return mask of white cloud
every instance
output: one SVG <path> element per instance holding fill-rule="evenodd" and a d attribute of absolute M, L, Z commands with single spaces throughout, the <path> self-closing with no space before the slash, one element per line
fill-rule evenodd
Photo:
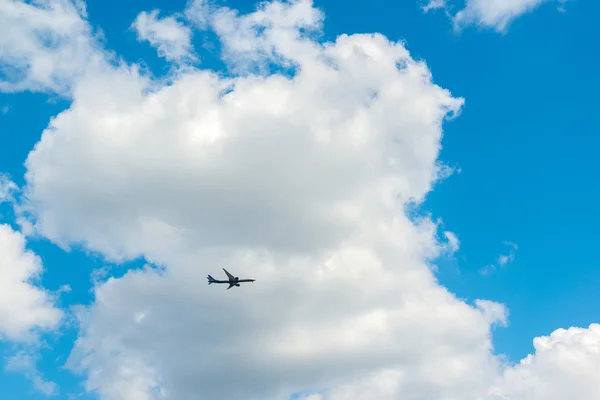
<path fill-rule="evenodd" d="M 505 305 L 493 301 L 477 299 L 475 302 L 477 308 L 481 310 L 484 316 L 490 324 L 497 324 L 501 326 L 506 326 L 508 322 L 508 310 Z"/>
<path fill-rule="evenodd" d="M 69 96 L 72 83 L 87 73 L 94 73 L 103 66 L 106 55 L 101 52 L 92 34 L 92 29 L 82 16 L 86 16 L 85 5 L 79 2 L 75 4 L 67 0 L 40 0 L 33 2 L 6 0 L 0 0 L 0 67 L 0 76 L 4 75 L 5 80 L 0 79 L 0 92 L 37 91 L 49 91 Z"/>
<path fill-rule="evenodd" d="M 5 174 L 0 173 L 0 203 L 14 200 L 14 194 L 18 189 L 17 185 Z"/>
<path fill-rule="evenodd" d="M 0 229 L 0 340 L 11 340 L 17 342 L 18 347 L 27 346 L 26 350 L 20 349 L 18 353 L 8 358 L 5 369 L 10 372 L 20 372 L 33 382 L 34 389 L 46 395 L 53 395 L 57 393 L 58 387 L 54 382 L 44 380 L 42 375 L 36 367 L 39 331 L 48 331 L 56 328 L 63 315 L 62 311 L 56 308 L 52 296 L 47 292 L 34 284 L 42 272 L 41 258 L 26 248 L 25 238 L 21 233 L 14 231 L 8 224 L 1 224 Z M 0 202 L 15 202 L 15 194 L 18 190 L 17 185 L 9 179 L 8 175 L 0 174 Z"/>
<path fill-rule="evenodd" d="M 184 14 L 187 20 L 194 24 L 198 29 L 204 30 L 208 28 L 211 22 L 211 18 L 213 17 L 212 13 L 216 10 L 222 9 L 222 8 L 213 4 L 208 0 L 190 0 L 187 4 Z"/>
<path fill-rule="evenodd" d="M 439 9 L 444 9 L 449 17 L 452 18 L 455 29 L 460 30 L 470 25 L 476 25 L 481 27 L 494 29 L 499 32 L 504 33 L 512 21 L 523 15 L 536 9 L 544 3 L 557 2 L 561 5 L 557 8 L 561 11 L 564 11 L 564 3 L 569 0 L 466 0 L 464 7 L 452 16 L 449 10 L 446 0 L 429 0 L 425 5 L 421 7 L 424 12 Z"/>
<path fill-rule="evenodd" d="M 460 247 L 460 242 L 458 238 L 455 233 L 448 231 L 444 231 L 444 235 L 448 242 L 448 246 L 447 246 L 451 254 L 452 254 L 458 251 Z"/>
<path fill-rule="evenodd" d="M 534 339 L 535 354 L 528 356 L 513 368 L 507 369 L 496 387 L 491 390 L 492 399 L 529 400 L 560 400 L 569 398 L 576 399 L 595 399 L 600 398 L 600 383 L 596 377 L 600 368 L 600 325 L 592 324 L 586 329 L 580 328 L 558 329 L 549 336 Z"/>
<path fill-rule="evenodd" d="M 0 337 L 17 341 L 28 341 L 34 339 L 36 330 L 47 330 L 55 328 L 62 317 L 62 312 L 54 306 L 52 297 L 42 289 L 34 285 L 33 281 L 42 273 L 42 264 L 40 258 L 25 247 L 25 239 L 22 234 L 13 230 L 9 225 L 3 224 L 0 228 Z"/>
<path fill-rule="evenodd" d="M 428 11 L 439 9 L 443 9 L 447 7 L 447 3 L 446 0 L 428 0 L 426 4 L 422 6 L 422 10 L 425 12 L 430 12 Z"/>
<path fill-rule="evenodd" d="M 39 356 L 36 352 L 21 350 L 16 354 L 8 358 L 5 370 L 12 372 L 19 372 L 24 374 L 28 379 L 32 381 L 34 388 L 39 392 L 47 396 L 53 396 L 58 394 L 59 390 L 58 385 L 54 382 L 45 380 L 42 374 L 38 369 L 36 363 Z"/>
<path fill-rule="evenodd" d="M 413 60 L 404 46 L 379 35 L 343 35 L 324 45 L 305 31 L 318 33 L 324 16 L 307 0 L 288 3 L 266 3 L 257 12 L 241 16 L 229 9 L 194 6 L 185 15 L 216 31 L 224 44 L 227 63 L 245 75 L 225 79 L 209 70 L 183 70 L 168 87 L 136 73 L 136 67 L 104 67 L 102 73 L 81 75 L 72 82 L 74 102 L 69 110 L 54 118 L 26 162 L 25 206 L 37 231 L 61 245 L 80 243 L 117 260 L 141 255 L 166 269 L 131 271 L 122 278 L 95 281 L 95 303 L 79 311 L 81 331 L 68 365 L 86 374 L 86 389 L 98 392 L 103 400 L 194 399 L 222 398 L 225 381 L 227 399 L 282 399 L 299 390 L 311 393 L 310 400 L 439 399 L 530 400 L 527 390 L 560 384 L 560 375 L 547 375 L 543 348 L 533 355 L 523 383 L 511 377 L 523 370 L 506 365 L 494 355 L 490 335 L 492 325 L 506 325 L 508 312 L 502 304 L 478 299 L 474 307 L 458 299 L 437 283 L 428 262 L 460 245 L 456 235 L 445 231 L 445 242 L 438 238 L 438 226 L 429 217 L 409 218 L 404 207 L 411 201 L 422 201 L 444 169 L 437 164 L 444 118 L 458 112 L 464 103 L 433 83 L 427 65 Z M 206 285 L 206 274 L 218 274 L 222 266 L 239 275 L 257 277 L 256 283 L 226 291 L 222 286 Z M 297 70 L 293 78 L 260 69 L 270 62 Z M 594 399 L 592 380 L 586 382 L 590 397 L 567 385 L 559 393 Z M 579 345 L 562 338 L 567 352 L 578 353 Z M 579 368 L 587 368 L 587 359 L 570 360 Z"/>
<path fill-rule="evenodd" d="M 496 264 L 491 264 L 484 267 L 481 271 L 482 275 L 487 275 L 493 272 L 498 268 L 504 267 L 514 261 L 516 251 L 518 250 L 518 246 L 512 242 L 504 241 L 503 244 L 511 248 L 508 253 L 501 254 L 498 256 Z"/>
<path fill-rule="evenodd" d="M 260 4 L 255 12 L 241 16 L 237 11 L 224 7 L 216 9 L 209 9 L 212 14 L 206 15 L 207 9 L 200 8 L 201 15 L 197 18 L 193 18 L 188 11 L 188 18 L 195 20 L 208 20 L 209 25 L 219 37 L 223 46 L 223 59 L 231 65 L 234 71 L 241 73 L 258 70 L 264 73 L 269 71 L 269 64 L 273 62 L 282 68 L 292 69 L 300 65 L 309 66 L 321 56 L 330 57 L 336 55 L 324 53 L 316 44 L 315 37 L 320 34 L 324 17 L 323 13 L 318 9 L 312 6 L 312 1 L 291 1 L 292 7 L 285 7 L 284 3 L 277 2 Z M 366 51 L 365 56 L 377 57 L 383 49 L 372 48 L 373 53 Z M 399 53 L 405 49 L 393 51 L 397 57 L 403 57 Z"/>
<path fill-rule="evenodd" d="M 131 26 L 136 30 L 139 41 L 148 41 L 152 46 L 157 48 L 159 56 L 163 57 L 168 61 L 182 62 L 185 61 L 192 61 L 196 59 L 192 46 L 191 40 L 192 34 L 191 29 L 172 16 L 159 18 L 159 10 L 154 10 L 150 12 L 141 12 Z"/>
<path fill-rule="evenodd" d="M 425 65 L 412 61 L 406 49 L 377 35 L 341 36 L 337 43 L 322 47 L 304 40 L 306 52 L 286 51 L 298 41 L 292 37 L 276 45 L 267 41 L 272 32 L 266 28 L 263 46 L 302 64 L 303 72 L 293 80 L 277 75 L 223 80 L 206 70 L 183 74 L 173 86 L 161 88 L 144 97 L 143 90 L 156 84 L 123 69 L 91 77 L 79 83 L 77 101 L 71 111 L 56 117 L 27 161 L 27 194 L 40 213 L 39 229 L 58 243 L 82 239 L 95 249 L 117 257 L 124 255 L 132 257 L 159 248 L 135 236 L 136 232 L 188 238 L 196 246 L 265 246 L 299 251 L 333 245 L 359 228 L 356 222 L 381 211 L 379 207 L 402 207 L 404 201 L 423 199 L 437 177 L 436 157 L 441 134 L 440 123 L 445 114 L 459 110 L 463 100 L 451 98 L 448 92 L 430 83 L 430 75 Z M 90 216 L 88 207 L 102 192 L 111 197 L 102 209 Z M 307 7 L 304 2 L 281 11 L 286 17 Z M 247 49 L 229 48 L 230 58 L 241 52 L 246 59 Z M 384 195 L 386 203 L 378 207 L 370 204 Z M 105 161 L 123 156 L 121 160 L 104 165 Z M 278 7 L 272 7 L 261 14 L 274 13 Z M 125 218 L 113 219 L 117 209 Z M 365 74 L 365 78 L 357 82 L 356 74 Z M 104 135 L 117 129 L 121 135 Z M 398 72 L 396 63 L 407 64 Z M 58 156 L 66 150 L 70 157 Z M 107 91 L 106 80 L 113 83 Z M 227 39 L 238 34 L 230 32 Z"/>
<path fill-rule="evenodd" d="M 470 399 L 493 400 L 542 400 L 591 399 L 600 398 L 600 384 L 597 378 L 597 374 L 600 367 L 600 324 L 591 324 L 588 329 L 579 328 L 559 329 L 546 337 L 539 337 L 534 340 L 535 353 L 528 356 L 514 366 L 507 366 L 494 384 L 483 394 L 478 397 L 463 397 Z M 314 393 L 300 398 L 300 400 L 358 400 L 375 399 L 389 400 L 404 398 L 402 390 L 406 380 L 404 375 L 396 370 L 387 369 L 324 393 Z M 414 399 L 427 399 L 417 395 L 409 398 Z M 444 397 L 448 399 L 464 399 L 461 397 Z"/>
<path fill-rule="evenodd" d="M 454 16 L 454 22 L 456 27 L 461 28 L 467 25 L 474 24 L 485 27 L 493 28 L 500 32 L 504 32 L 508 26 L 513 20 L 526 13 L 530 12 L 539 7 L 543 3 L 555 0 L 467 0 L 465 7 Z"/>
<path fill-rule="evenodd" d="M 405 48 L 378 35 L 345 35 L 325 45 L 292 34 L 299 25 L 315 29 L 321 24 L 320 15 L 306 1 L 291 5 L 275 3 L 249 16 L 236 17 L 221 10 L 212 20 L 222 31 L 230 62 L 256 63 L 283 58 L 300 69 L 293 80 L 280 75 L 247 76 L 226 81 L 205 71 L 187 72 L 171 85 L 141 95 L 153 83 L 120 70 L 110 76 L 111 85 L 104 84 L 106 76 L 81 82 L 73 108 L 57 117 L 27 161 L 27 196 L 36 209 L 38 230 L 59 243 L 80 242 L 114 257 L 143 255 L 168 267 L 164 273 L 136 272 L 97 285 L 95 304 L 81 316 L 83 330 L 70 365 L 88 372 L 88 389 L 98 390 L 106 399 L 151 398 L 155 386 L 179 399 L 219 396 L 222 375 L 237 382 L 227 393 L 231 399 L 253 396 L 273 398 L 309 385 L 330 385 L 386 367 L 404 371 L 413 392 L 426 396 L 477 394 L 494 374 L 487 318 L 477 309 L 464 304 L 437 284 L 426 263 L 449 245 L 437 241 L 437 226 L 427 218 L 413 222 L 402 212 L 406 202 L 422 200 L 438 177 L 437 159 L 443 117 L 458 111 L 463 103 L 432 83 L 426 65 L 413 61 Z M 259 278 L 255 284 L 232 292 L 206 285 L 205 276 L 222 268 Z M 251 21 L 267 28 L 255 39 L 241 45 L 255 28 Z M 473 373 L 461 373 L 450 360 L 456 360 Z M 447 234 L 451 250 L 459 246 L 455 236 Z M 241 31 L 226 28 L 223 21 L 230 19 Z M 424 342 L 428 351 L 414 351 Z"/>

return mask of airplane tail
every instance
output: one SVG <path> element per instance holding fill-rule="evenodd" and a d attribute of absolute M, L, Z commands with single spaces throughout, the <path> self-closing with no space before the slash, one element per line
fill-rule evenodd
<path fill-rule="evenodd" d="M 215 282 L 215 279 L 210 275 L 208 275 L 207 280 L 208 278 L 208 283 L 209 285 L 214 282 Z"/>

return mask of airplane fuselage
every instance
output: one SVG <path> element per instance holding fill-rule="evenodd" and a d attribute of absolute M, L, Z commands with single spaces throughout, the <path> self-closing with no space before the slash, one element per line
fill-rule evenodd
<path fill-rule="evenodd" d="M 256 280 L 254 279 L 239 279 L 239 277 L 236 277 L 231 274 L 226 270 L 223 268 L 229 279 L 227 280 L 217 280 L 215 279 L 210 275 L 207 277 L 209 285 L 213 283 L 218 284 L 229 284 L 228 290 L 232 287 L 236 286 L 239 287 L 240 283 L 249 282 L 253 282 Z"/>

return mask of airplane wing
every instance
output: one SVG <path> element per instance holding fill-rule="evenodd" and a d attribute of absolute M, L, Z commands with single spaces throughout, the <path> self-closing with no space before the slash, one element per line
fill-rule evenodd
<path fill-rule="evenodd" d="M 226 290 L 232 289 L 231 288 L 235 285 L 231 284 L 230 284 Z"/>
<path fill-rule="evenodd" d="M 224 271 L 227 275 L 230 280 L 233 280 L 234 278 L 234 276 L 228 272 L 228 271 L 223 268 Z"/>

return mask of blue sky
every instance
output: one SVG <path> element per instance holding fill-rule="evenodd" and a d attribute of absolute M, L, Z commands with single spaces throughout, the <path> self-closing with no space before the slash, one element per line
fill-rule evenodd
<path fill-rule="evenodd" d="M 417 1 L 379 1 L 343 3 L 326 0 L 314 2 L 325 14 L 322 40 L 333 40 L 340 34 L 378 32 L 395 41 L 404 41 L 413 58 L 426 61 L 436 84 L 466 100 L 460 117 L 445 123 L 440 159 L 447 164 L 461 169 L 429 192 L 422 208 L 443 221 L 443 228 L 454 232 L 460 240 L 460 250 L 451 257 L 439 258 L 438 280 L 458 297 L 470 302 L 482 298 L 505 304 L 509 310 L 508 326 L 494 330 L 493 341 L 496 350 L 515 362 L 533 352 L 532 339 L 563 327 L 585 327 L 597 321 L 595 306 L 600 279 L 600 267 L 596 256 L 596 233 L 600 218 L 594 210 L 600 196 L 600 161 L 594 156 L 600 144 L 600 123 L 596 117 L 600 81 L 597 77 L 600 54 L 593 46 L 591 38 L 600 36 L 594 16 L 600 11 L 600 4 L 587 0 L 575 0 L 565 3 L 565 13 L 557 10 L 559 4 L 549 1 L 513 20 L 504 32 L 474 24 L 457 33 L 442 9 L 424 13 Z M 26 183 L 24 162 L 52 118 L 70 106 L 70 99 L 51 93 L 0 93 L 0 170 L 20 187 Z M 161 16 L 182 12 L 187 4 L 182 1 L 121 2 L 88 0 L 87 9 L 91 26 L 102 29 L 105 45 L 131 63 L 143 61 L 156 77 L 167 73 L 168 65 L 147 42 L 139 42 L 130 26 L 140 12 L 161 9 Z M 27 246 L 42 258 L 45 270 L 39 285 L 54 293 L 67 283 L 72 291 L 61 294 L 58 306 L 68 311 L 71 306 L 92 304 L 92 271 L 115 263 L 76 247 L 67 253 L 45 238 L 30 237 Z M 37 367 L 45 380 L 55 382 L 61 389 L 55 398 L 68 399 L 75 393 L 82 399 L 102 398 L 82 390 L 83 378 L 63 369 L 77 336 L 75 325 L 65 324 L 43 337 Z M 42 399 L 48 397 L 36 391 L 32 381 L 19 372 L 0 372 L 2 399 Z M 209 34 L 198 33 L 193 42 L 202 60 L 200 68 L 224 68 L 217 52 L 200 48 Z M 12 207 L 7 202 L 0 206 L 1 221 L 19 229 Z M 226 5 L 243 13 L 254 11 L 253 3 L 230 0 Z M 120 266 L 111 273 L 118 278 L 131 268 L 140 268 L 144 263 L 138 260 Z M 7 359 L 21 346 L 5 339 L 0 348 Z M 513 251 L 514 259 L 499 267 L 497 258 Z M 481 271 L 488 265 L 498 266 L 486 275 Z M 518 245 L 516 251 L 506 241 Z"/>

